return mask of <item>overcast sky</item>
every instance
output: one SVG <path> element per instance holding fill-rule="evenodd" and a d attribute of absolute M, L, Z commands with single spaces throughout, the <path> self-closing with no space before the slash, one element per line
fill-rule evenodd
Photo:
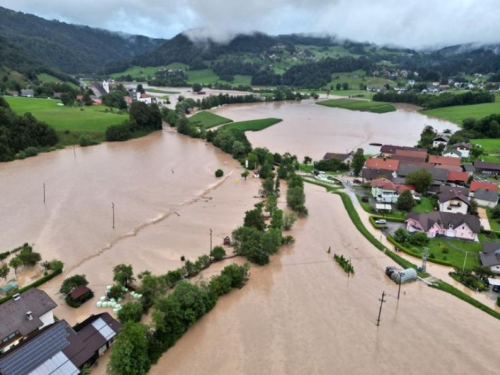
<path fill-rule="evenodd" d="M 86 0 L 82 1 L 68 0 L 1 0 L 1 6 L 51 19 L 154 37 L 169 38 L 185 30 L 197 29 L 199 35 L 211 37 L 221 41 L 227 40 L 236 33 L 243 32 L 262 31 L 271 34 L 296 33 L 321 33 L 335 35 L 341 38 L 417 48 L 465 43 L 500 43 L 500 0 Z"/>

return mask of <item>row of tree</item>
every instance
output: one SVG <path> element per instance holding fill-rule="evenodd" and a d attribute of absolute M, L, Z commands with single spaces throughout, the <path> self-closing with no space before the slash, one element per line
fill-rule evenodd
<path fill-rule="evenodd" d="M 14 159 L 17 154 L 26 150 L 31 152 L 29 148 L 33 148 L 54 147 L 58 142 L 58 138 L 54 129 L 45 123 L 39 121 L 29 113 L 19 116 L 12 111 L 6 101 L 0 96 L 0 161 L 9 161 Z"/>
<path fill-rule="evenodd" d="M 149 132 L 162 129 L 162 114 L 159 108 L 156 104 L 148 105 L 141 102 L 133 102 L 129 111 L 130 119 L 119 125 L 113 125 L 107 128 L 105 133 L 106 141 L 124 141 L 130 139 L 136 132 Z"/>
<path fill-rule="evenodd" d="M 495 101 L 495 95 L 486 91 L 470 91 L 461 94 L 443 93 L 439 95 L 426 94 L 422 94 L 414 92 L 407 92 L 399 93 L 395 91 L 377 92 L 373 97 L 373 101 L 404 103 L 408 103 L 420 106 L 428 109 L 452 106 L 469 105 L 483 103 L 490 103 Z"/>

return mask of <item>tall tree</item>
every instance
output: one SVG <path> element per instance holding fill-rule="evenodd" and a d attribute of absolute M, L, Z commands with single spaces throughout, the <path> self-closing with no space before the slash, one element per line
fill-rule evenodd
<path fill-rule="evenodd" d="M 397 208 L 400 210 L 409 212 L 416 204 L 412 194 L 410 190 L 409 189 L 405 189 L 399 196 L 397 202 Z"/>
<path fill-rule="evenodd" d="M 132 265 L 118 264 L 120 265 L 115 266 L 113 270 L 114 276 L 113 280 L 122 285 L 123 286 L 127 286 L 135 280 L 133 273 Z"/>
<path fill-rule="evenodd" d="M 433 182 L 433 177 L 426 169 L 421 169 L 410 173 L 406 178 L 406 182 L 414 186 L 419 193 L 424 193 L 428 191 Z"/>
<path fill-rule="evenodd" d="M 365 163 L 366 158 L 365 158 L 364 154 L 364 150 L 362 148 L 358 148 L 353 158 L 353 160 L 351 164 L 355 175 L 359 175 Z"/>
<path fill-rule="evenodd" d="M 120 332 L 115 341 L 108 366 L 109 373 L 115 375 L 142 375 L 147 374 L 150 367 L 150 361 L 148 353 L 149 348 L 148 329 L 145 325 L 128 321 L 122 326 Z"/>
<path fill-rule="evenodd" d="M 10 268 L 9 267 L 7 264 L 5 264 L 0 267 L 0 278 L 5 278 L 3 279 L 7 280 L 7 277 L 10 272 Z"/>

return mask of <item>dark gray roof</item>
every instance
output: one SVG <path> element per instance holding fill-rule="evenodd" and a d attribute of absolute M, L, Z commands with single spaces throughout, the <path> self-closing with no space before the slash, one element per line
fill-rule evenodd
<path fill-rule="evenodd" d="M 483 243 L 483 249 L 480 255 L 481 264 L 486 267 L 497 266 L 495 265 L 500 265 L 500 243 L 494 242 Z"/>
<path fill-rule="evenodd" d="M 333 153 L 326 153 L 324 157 L 323 156 L 323 160 L 329 160 L 334 158 L 340 160 L 342 163 L 352 155 L 351 153 L 347 154 Z"/>
<path fill-rule="evenodd" d="M 460 187 L 456 186 L 457 187 L 453 187 L 446 185 L 442 185 L 439 187 L 439 191 L 440 193 L 446 191 L 447 191 L 451 188 L 452 188 L 466 196 L 470 195 L 469 194 L 469 189 L 464 187 Z"/>
<path fill-rule="evenodd" d="M 34 288 L 21 294 L 20 299 L 16 301 L 12 299 L 0 305 L 0 340 L 17 331 L 24 336 L 44 325 L 39 317 L 48 312 L 54 309 L 57 305 L 44 291 Z M 28 321 L 26 313 L 30 310 L 34 319 Z"/>
<path fill-rule="evenodd" d="M 424 169 L 429 172 L 432 176 L 434 180 L 441 181 L 447 181 L 448 174 L 448 170 L 443 168 L 424 167 L 416 165 L 410 164 L 404 164 L 400 163 L 397 171 L 398 177 L 405 177 L 412 172 Z"/>
<path fill-rule="evenodd" d="M 484 169 L 489 170 L 500 171 L 500 163 L 486 162 L 479 161 L 475 161 L 473 164 L 476 169 Z"/>
<path fill-rule="evenodd" d="M 491 202 L 498 202 L 499 196 L 498 191 L 494 191 L 486 189 L 479 189 L 474 192 L 474 199 L 479 200 L 480 200 Z"/>
<path fill-rule="evenodd" d="M 394 172 L 390 170 L 377 169 L 363 168 L 361 174 L 362 178 L 369 180 L 375 179 L 383 177 L 387 178 L 388 180 L 392 180 L 393 176 L 392 173 Z"/>
<path fill-rule="evenodd" d="M 6 356 L 0 359 L 0 369 L 6 375 L 24 375 L 29 373 L 37 368 L 69 345 L 67 338 L 68 334 L 67 329 L 71 329 L 66 321 L 62 320 L 48 327 L 36 336 L 8 353 Z"/>
<path fill-rule="evenodd" d="M 423 148 L 412 147 L 404 146 L 384 145 L 382 145 L 380 151 L 382 153 L 391 154 L 395 154 L 396 150 L 419 151 L 423 151 L 427 152 L 428 150 L 424 148 Z"/>
<path fill-rule="evenodd" d="M 447 228 L 451 225 L 454 229 L 464 223 L 475 233 L 479 233 L 481 227 L 479 219 L 475 216 L 471 215 L 466 215 L 455 213 L 451 213 L 443 212 L 435 211 L 437 212 L 425 213 L 411 212 L 407 215 L 406 220 L 410 219 L 410 218 L 418 221 L 426 233 L 435 223 L 437 223 Z"/>
<path fill-rule="evenodd" d="M 461 157 L 461 153 L 455 149 L 452 149 L 445 151 L 444 154 L 454 154 L 460 157 Z"/>
<path fill-rule="evenodd" d="M 442 141 L 449 142 L 450 138 L 448 136 L 444 135 L 439 135 L 432 140 L 434 141 Z"/>
<path fill-rule="evenodd" d="M 456 189 L 452 187 L 448 187 L 448 189 L 443 189 L 438 198 L 439 202 L 443 203 L 448 201 L 452 199 L 458 199 L 469 205 L 469 199 L 463 193 Z"/>
<path fill-rule="evenodd" d="M 473 148 L 472 144 L 464 142 L 460 142 L 458 143 L 457 143 L 451 146 L 451 148 L 457 148 L 459 147 L 464 148 L 471 149 Z"/>
<path fill-rule="evenodd" d="M 469 172 L 475 172 L 475 168 L 474 165 L 470 164 L 463 164 L 463 167 L 464 171 Z"/>

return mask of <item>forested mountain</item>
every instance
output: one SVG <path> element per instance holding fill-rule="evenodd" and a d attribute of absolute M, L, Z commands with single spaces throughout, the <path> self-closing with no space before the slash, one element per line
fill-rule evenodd
<path fill-rule="evenodd" d="M 7 48 L 11 49 L 15 46 L 14 50 L 16 57 L 21 50 L 25 60 L 39 63 L 47 67 L 54 68 L 67 73 L 81 73 L 99 71 L 106 64 L 112 61 L 125 59 L 152 51 L 158 47 L 164 40 L 140 36 L 130 36 L 99 29 L 69 24 L 57 21 L 51 21 L 32 15 L 14 11 L 0 7 L 0 35 L 11 45 L 7 47 L 0 47 L 0 53 Z M 1 59 L 0 65 L 6 65 L 5 60 Z M 4 44 L 0 39 L 0 45 Z"/>

